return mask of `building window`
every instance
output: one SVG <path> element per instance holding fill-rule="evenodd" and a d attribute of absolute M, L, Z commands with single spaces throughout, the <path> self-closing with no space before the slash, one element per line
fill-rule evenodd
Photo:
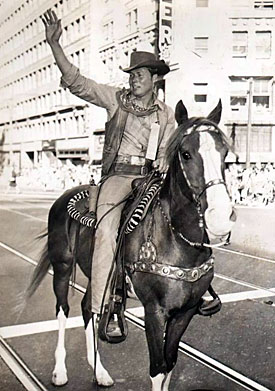
<path fill-rule="evenodd" d="M 104 24 L 103 27 L 103 35 L 105 40 L 108 41 L 112 41 L 114 36 L 114 23 L 113 21 L 109 21 L 109 22 Z"/>
<path fill-rule="evenodd" d="M 262 77 L 253 79 L 252 90 L 253 97 L 252 98 L 253 106 L 253 110 L 259 112 L 264 112 L 270 109 L 271 96 L 272 92 L 272 78 L 270 77 L 267 78 Z M 235 78 L 231 79 L 231 90 L 230 103 L 232 111 L 238 111 L 243 108 L 247 110 L 248 99 L 249 79 L 248 77 Z"/>
<path fill-rule="evenodd" d="M 134 9 L 130 11 L 126 14 L 127 22 L 126 26 L 128 34 L 129 33 L 136 32 L 138 28 L 138 11 L 136 7 L 135 9 Z"/>
<path fill-rule="evenodd" d="M 197 8 L 204 7 L 208 7 L 208 0 L 196 0 L 196 6 Z"/>
<path fill-rule="evenodd" d="M 236 110 L 236 108 L 242 106 L 246 106 L 247 100 L 248 99 L 244 96 L 230 96 L 230 104 L 233 111 L 234 111 L 233 106 Z"/>
<path fill-rule="evenodd" d="M 208 83 L 194 83 L 194 101 L 196 102 L 203 103 L 207 102 L 207 89 Z"/>
<path fill-rule="evenodd" d="M 272 0 L 254 0 L 254 8 L 259 9 L 274 9 L 274 1 Z"/>
<path fill-rule="evenodd" d="M 244 109 L 247 111 L 248 94 L 247 94 L 249 86 L 248 83 L 248 78 L 246 77 L 232 77 L 231 80 L 231 85 L 230 100 L 231 110 L 234 111 L 238 111 Z"/>
<path fill-rule="evenodd" d="M 263 126 L 252 126 L 251 133 L 251 141 L 250 148 L 251 152 L 258 153 L 264 153 L 272 151 L 272 131 L 271 126 L 261 125 Z M 246 151 L 247 131 L 247 126 L 236 126 L 235 133 L 235 140 L 234 145 L 236 153 L 244 152 Z"/>
<path fill-rule="evenodd" d="M 271 90 L 271 78 L 258 78 L 260 79 L 255 79 L 253 83 L 253 107 L 258 111 L 262 111 L 270 108 Z"/>
<path fill-rule="evenodd" d="M 201 102 L 199 103 L 206 102 L 207 102 L 207 95 L 203 94 L 195 94 L 194 97 L 195 102 Z"/>
<path fill-rule="evenodd" d="M 269 31 L 256 31 L 256 58 L 259 59 L 266 59 L 271 57 L 271 32 Z"/>
<path fill-rule="evenodd" d="M 247 57 L 248 45 L 248 35 L 247 31 L 233 31 L 233 48 L 232 46 L 233 52 L 233 57 L 243 57 L 243 58 Z"/>
<path fill-rule="evenodd" d="M 197 54 L 201 55 L 205 55 L 208 51 L 208 37 L 194 37 L 194 50 Z"/>

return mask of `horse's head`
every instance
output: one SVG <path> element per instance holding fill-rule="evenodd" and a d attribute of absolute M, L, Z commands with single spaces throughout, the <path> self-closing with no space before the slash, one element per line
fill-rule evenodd
<path fill-rule="evenodd" d="M 235 219 L 235 215 L 225 182 L 225 159 L 230 147 L 227 138 L 217 125 L 220 121 L 222 105 L 220 100 L 215 109 L 209 114 L 207 118 L 188 118 L 188 114 L 186 109 L 181 100 L 176 107 L 176 119 L 179 126 L 173 139 L 168 147 L 167 153 L 173 161 L 178 160 L 178 166 L 188 187 L 189 194 L 197 205 L 198 211 L 203 217 L 200 224 L 205 226 L 210 239 L 226 236 L 231 230 Z"/>

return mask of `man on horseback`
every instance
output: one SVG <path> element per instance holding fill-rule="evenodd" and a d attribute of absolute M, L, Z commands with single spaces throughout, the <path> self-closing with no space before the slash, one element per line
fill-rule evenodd
<path fill-rule="evenodd" d="M 116 241 L 122 209 L 125 203 L 121 202 L 131 190 L 132 181 L 137 178 L 142 178 L 155 168 L 162 174 L 167 170 L 164 154 L 166 142 L 174 131 L 174 114 L 171 108 L 157 98 L 154 91 L 154 85 L 158 77 L 166 75 L 170 70 L 168 65 L 163 61 L 157 60 L 153 53 L 138 51 L 132 53 L 130 67 L 122 70 L 129 73 L 129 89 L 121 89 L 107 85 L 99 84 L 94 81 L 83 76 L 76 67 L 69 62 L 59 42 L 62 31 L 61 22 L 53 11 L 48 10 L 42 19 L 45 26 L 47 42 L 50 46 L 58 67 L 62 74 L 61 83 L 64 88 L 68 88 L 73 94 L 93 104 L 106 109 L 108 117 L 108 121 L 106 125 L 102 164 L 102 173 L 104 177 L 98 198 L 97 211 L 97 220 L 100 221 L 96 231 L 91 275 L 92 291 L 92 297 L 91 308 L 93 313 L 100 313 L 105 286 L 112 263 L 116 246 Z"/>

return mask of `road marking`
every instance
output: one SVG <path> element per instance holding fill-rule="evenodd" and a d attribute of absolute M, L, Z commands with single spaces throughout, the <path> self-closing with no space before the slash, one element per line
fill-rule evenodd
<path fill-rule="evenodd" d="M 144 307 L 142 306 L 138 307 L 126 309 L 128 310 L 126 311 L 137 317 L 140 318 L 144 317 Z"/>
<path fill-rule="evenodd" d="M 34 334 L 58 330 L 58 322 L 55 318 L 54 320 L 35 322 L 26 324 L 14 325 L 10 326 L 0 327 L 0 335 L 4 338 L 9 338 Z M 261 298 L 268 297 L 272 296 L 272 293 L 261 290 L 254 290 L 252 291 L 248 291 L 225 294 L 221 294 L 220 298 L 223 304 L 226 303 L 241 301 L 251 299 L 256 299 Z M 66 329 L 81 327 L 84 327 L 84 324 L 82 316 L 75 317 L 68 317 L 66 325 Z M 144 306 L 138 306 L 140 307 L 128 308 L 127 312 L 139 318 L 144 318 Z M 85 289 L 78 285 L 76 289 L 85 294 Z M 273 297 L 275 294 L 275 287 L 269 290 L 274 292 Z"/>
<path fill-rule="evenodd" d="M 31 218 L 36 220 L 41 221 L 45 223 L 47 223 L 47 220 L 41 219 L 37 217 L 30 215 L 26 213 L 13 210 L 14 209 L 7 208 L 0 206 L 1 211 L 2 210 L 5 210 L 16 214 L 21 215 L 25 217 Z"/>
<path fill-rule="evenodd" d="M 30 258 L 26 256 L 20 252 L 5 244 L 1 242 L 0 241 L 0 246 L 7 250 L 8 251 L 23 259 L 28 262 L 36 266 L 37 264 L 37 262 Z"/>
<path fill-rule="evenodd" d="M 0 355 L 3 360 L 23 385 L 27 391 L 48 391 L 44 386 L 32 372 L 22 360 L 9 345 L 0 337 Z"/>
<path fill-rule="evenodd" d="M 269 293 L 270 296 L 274 296 L 273 289 L 275 288 L 266 288 L 255 284 L 249 283 L 239 279 L 232 277 L 226 276 L 222 274 L 218 273 L 215 273 L 214 276 L 221 279 L 234 283 L 240 285 L 260 291 L 265 291 L 263 292 Z"/>
<path fill-rule="evenodd" d="M 259 260 L 262 261 L 273 263 L 275 263 L 275 260 L 270 259 L 262 257 L 252 255 L 240 252 L 240 251 L 233 250 L 222 248 L 221 247 L 219 248 L 214 249 L 216 250 L 231 253 L 236 255 L 240 255 L 246 257 Z"/>
<path fill-rule="evenodd" d="M 272 288 L 267 291 L 261 290 L 257 290 L 240 292 L 224 294 L 220 295 L 219 296 L 222 302 L 223 303 L 227 303 L 240 301 L 256 299 L 265 298 L 275 296 L 275 288 Z M 270 291 L 274 291 L 274 294 L 270 293 Z"/>
<path fill-rule="evenodd" d="M 58 323 L 57 319 L 52 320 L 44 321 L 22 324 L 2 327 L 0 329 L 0 336 L 3 338 L 11 338 L 16 337 L 36 334 L 58 330 Z M 74 317 L 68 317 L 66 324 L 66 329 L 76 328 L 84 326 L 84 322 L 82 316 L 78 316 Z"/>
<path fill-rule="evenodd" d="M 30 335 L 40 333 L 58 330 L 58 322 L 55 318 L 54 320 L 35 322 L 26 324 L 14 325 L 10 326 L 0 327 L 0 335 L 4 338 L 10 338 L 14 337 Z M 261 290 L 254 290 L 252 291 L 248 291 L 225 294 L 220 295 L 221 303 L 227 303 L 241 301 L 251 299 L 256 299 L 260 298 L 269 297 L 273 295 L 269 292 Z M 66 324 L 66 329 L 81 327 L 84 327 L 84 324 L 82 316 L 75 317 L 68 317 Z M 144 318 L 144 306 L 138 306 L 140 307 L 128 308 L 127 312 L 139 318 Z M 83 293 L 85 293 L 85 289 L 78 285 L 77 289 Z M 269 290 L 274 292 L 275 296 L 275 287 Z"/>

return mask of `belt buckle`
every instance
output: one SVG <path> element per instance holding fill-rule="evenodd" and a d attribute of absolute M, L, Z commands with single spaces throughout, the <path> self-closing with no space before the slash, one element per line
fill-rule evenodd
<path fill-rule="evenodd" d="M 141 175 L 145 175 L 144 176 L 148 174 L 148 167 L 146 166 L 142 166 L 141 169 Z"/>

